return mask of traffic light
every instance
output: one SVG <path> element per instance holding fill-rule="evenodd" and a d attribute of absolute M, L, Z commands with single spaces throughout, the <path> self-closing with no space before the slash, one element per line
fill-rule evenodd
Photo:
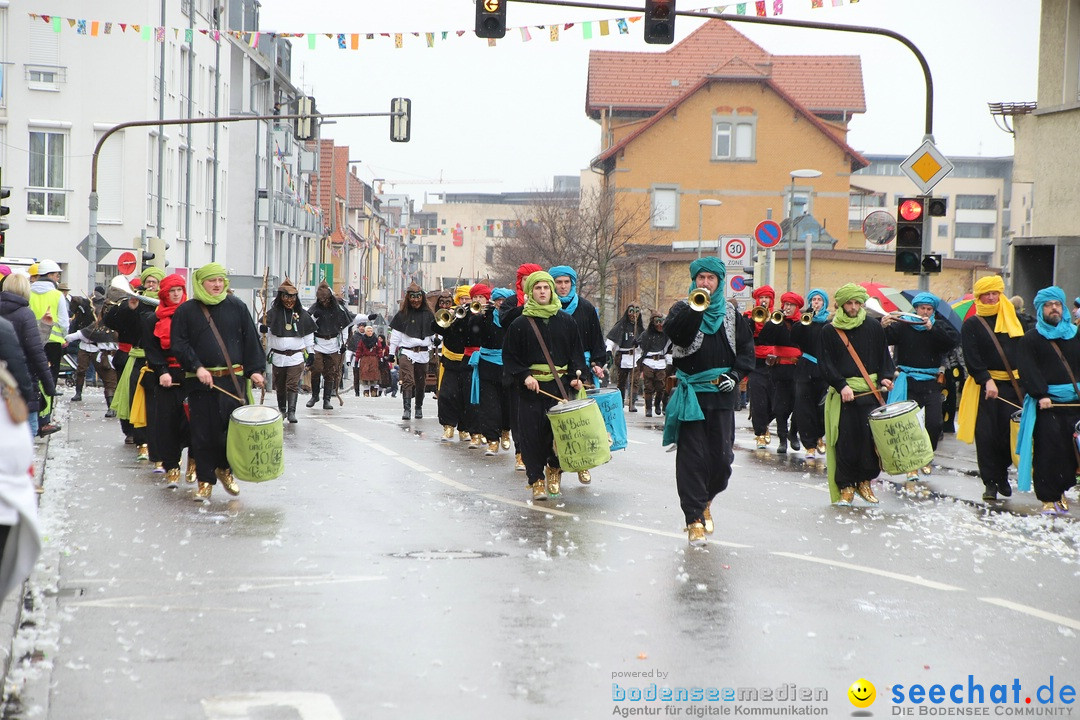
<path fill-rule="evenodd" d="M 143 267 L 150 266 L 154 266 L 164 270 L 169 264 L 166 251 L 170 246 L 164 239 L 156 237 L 147 237 L 147 252 L 143 252 Z"/>
<path fill-rule="evenodd" d="M 915 197 L 905 197 L 898 200 L 895 257 L 894 268 L 896 272 L 911 273 L 919 274 L 922 268 L 923 248 L 923 223 L 925 211 L 925 198 Z"/>
<path fill-rule="evenodd" d="M 922 257 L 921 268 L 924 273 L 940 273 L 942 269 L 942 255 L 939 253 L 931 253 Z"/>
<path fill-rule="evenodd" d="M 314 139 L 317 126 L 315 103 L 314 98 L 309 96 L 299 97 L 297 112 L 301 117 L 296 120 L 295 131 L 295 135 L 298 140 L 309 140 Z"/>
<path fill-rule="evenodd" d="M 11 191 L 2 187 L 3 183 L 3 171 L 0 167 L 0 256 L 5 255 L 5 233 L 10 228 L 5 218 L 10 213 L 10 209 L 7 203 Z"/>
<path fill-rule="evenodd" d="M 947 213 L 947 198 L 932 197 L 927 199 L 927 206 L 926 208 L 928 216 L 933 217 L 945 217 Z"/>
<path fill-rule="evenodd" d="M 150 251 L 150 237 L 136 237 L 133 244 L 137 264 L 133 274 L 140 275 L 148 267 L 153 263 L 151 262 L 155 257 L 155 253 Z"/>
<path fill-rule="evenodd" d="M 644 38 L 646 43 L 653 44 L 671 44 L 674 40 L 675 0 L 645 0 L 645 17 Z"/>
<path fill-rule="evenodd" d="M 503 38 L 506 33 L 506 0 L 476 0 L 475 34 L 481 38 Z"/>
<path fill-rule="evenodd" d="M 747 287 L 754 287 L 754 276 L 755 266 L 753 265 L 742 266 L 742 276 Z"/>
<path fill-rule="evenodd" d="M 392 142 L 409 142 L 411 135 L 411 100 L 407 98 L 394 98 L 391 102 L 390 133 L 390 138 Z"/>

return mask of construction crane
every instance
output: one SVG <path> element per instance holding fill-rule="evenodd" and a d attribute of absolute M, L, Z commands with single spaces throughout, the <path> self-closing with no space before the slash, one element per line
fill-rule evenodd
<path fill-rule="evenodd" d="M 392 190 L 397 185 L 447 185 L 454 184 L 458 185 L 463 184 L 501 184 L 503 180 L 495 179 L 445 179 L 441 171 L 438 178 L 416 179 L 395 179 L 375 178 L 372 183 L 377 183 L 376 194 L 384 194 L 383 189 L 384 184 L 390 185 Z"/>

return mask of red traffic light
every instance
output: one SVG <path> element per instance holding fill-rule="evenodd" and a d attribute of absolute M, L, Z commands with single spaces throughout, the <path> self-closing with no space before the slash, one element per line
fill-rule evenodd
<path fill-rule="evenodd" d="M 909 222 L 916 222 L 922 219 L 924 210 L 923 201 L 920 199 L 912 199 L 908 198 L 901 201 L 898 208 L 898 213 L 901 220 Z"/>

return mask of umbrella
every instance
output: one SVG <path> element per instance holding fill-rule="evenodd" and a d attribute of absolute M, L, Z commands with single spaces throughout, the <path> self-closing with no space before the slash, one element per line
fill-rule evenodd
<path fill-rule="evenodd" d="M 912 312 L 913 309 L 909 301 L 899 290 L 873 282 L 864 282 L 858 284 L 866 290 L 871 298 L 876 298 L 886 312 L 893 312 L 897 311 L 906 312 Z"/>
<path fill-rule="evenodd" d="M 966 297 L 966 298 L 951 304 L 951 306 L 954 312 L 962 321 L 975 314 L 975 300 L 971 297 Z"/>
<path fill-rule="evenodd" d="M 949 321 L 958 332 L 960 331 L 964 318 L 959 315 L 953 306 L 947 301 L 939 299 L 939 303 L 935 306 L 935 310 L 940 316 Z M 915 297 L 921 291 L 915 290 L 902 290 L 903 296 L 909 300 Z"/>

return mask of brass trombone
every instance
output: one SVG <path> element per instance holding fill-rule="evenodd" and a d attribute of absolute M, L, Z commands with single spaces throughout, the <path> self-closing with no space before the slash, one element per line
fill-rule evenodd
<path fill-rule="evenodd" d="M 435 314 L 436 323 L 440 328 L 447 329 L 452 325 L 455 319 L 454 311 L 446 308 L 440 308 Z"/>
<path fill-rule="evenodd" d="M 769 318 L 769 322 L 773 324 L 782 324 L 784 321 L 784 313 L 780 310 L 775 310 Z"/>
<path fill-rule="evenodd" d="M 710 306 L 711 300 L 711 294 L 706 288 L 696 288 L 689 293 L 687 302 L 692 310 L 699 312 L 704 312 Z"/>
<path fill-rule="evenodd" d="M 121 275 L 117 275 L 112 280 L 108 291 L 106 295 L 106 300 L 108 304 L 112 304 L 119 305 L 123 299 L 133 297 L 146 304 L 156 306 L 160 304 L 159 300 L 142 295 L 135 292 L 126 278 Z"/>
<path fill-rule="evenodd" d="M 751 318 L 753 322 L 760 324 L 765 322 L 770 318 L 766 307 L 758 305 L 751 310 Z"/>

